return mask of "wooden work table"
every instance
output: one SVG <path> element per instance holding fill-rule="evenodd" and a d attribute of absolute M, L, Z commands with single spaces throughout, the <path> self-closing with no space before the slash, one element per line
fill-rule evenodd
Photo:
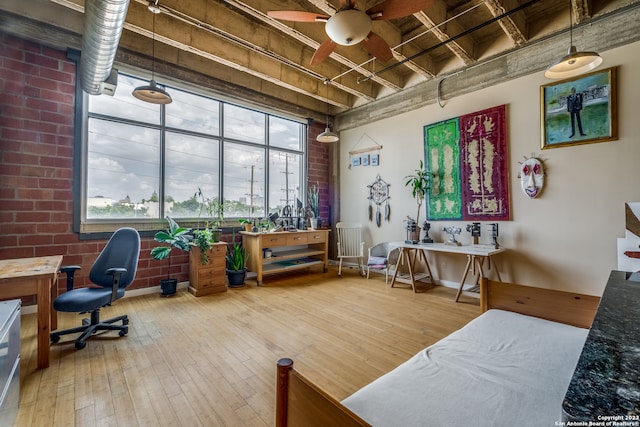
<path fill-rule="evenodd" d="M 463 273 L 455 300 L 457 302 L 460 296 L 464 292 L 463 288 L 467 277 L 470 271 L 477 272 L 475 280 L 476 287 L 480 277 L 485 277 L 484 266 L 485 259 L 488 261 L 488 268 L 491 268 L 491 263 L 494 255 L 504 252 L 505 248 L 498 248 L 488 245 L 450 245 L 443 243 L 423 243 L 415 244 L 400 242 L 394 242 L 390 244 L 400 249 L 400 255 L 396 264 L 394 274 L 391 283 L 392 287 L 397 280 L 402 280 L 410 284 L 415 292 L 415 282 L 428 277 L 433 284 L 433 277 L 426 252 L 436 252 L 465 255 L 467 259 L 466 267 Z M 415 262 L 417 258 L 421 258 L 426 266 L 426 273 L 417 273 L 415 270 Z M 398 271 L 400 264 L 406 260 L 409 270 L 409 274 L 399 276 Z M 501 280 L 498 269 L 494 267 L 498 280 Z"/>
<path fill-rule="evenodd" d="M 50 331 L 57 328 L 57 314 L 52 308 L 52 300 L 55 296 L 57 276 L 63 257 L 62 255 L 51 256 L 3 260 L 0 260 L 0 300 L 18 298 L 35 295 L 37 299 L 38 328 L 37 335 L 38 368 L 45 368 L 49 367 L 50 343 Z"/>
<path fill-rule="evenodd" d="M 321 265 L 326 273 L 328 265 L 328 236 L 329 230 L 298 230 L 292 231 L 257 233 L 241 231 L 243 238 L 243 245 L 248 253 L 247 268 L 251 271 L 256 273 L 258 286 L 263 284 L 263 276 L 282 273 Z M 265 253 L 267 249 L 271 251 L 269 256 L 265 257 Z"/>

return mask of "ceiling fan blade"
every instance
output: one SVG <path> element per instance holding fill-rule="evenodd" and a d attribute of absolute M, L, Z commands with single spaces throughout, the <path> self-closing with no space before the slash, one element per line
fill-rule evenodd
<path fill-rule="evenodd" d="M 366 13 L 370 16 L 372 20 L 384 20 L 401 18 L 410 15 L 427 8 L 433 4 L 434 0 L 387 0 L 379 4 L 368 9 Z"/>
<path fill-rule="evenodd" d="M 337 43 L 330 39 L 327 39 L 320 45 L 314 54 L 311 60 L 311 65 L 319 65 L 333 52 L 337 45 Z"/>
<path fill-rule="evenodd" d="M 355 5 L 353 1 L 349 0 L 340 0 L 340 10 L 342 10 L 351 9 L 355 7 Z"/>
<path fill-rule="evenodd" d="M 312 12 L 298 11 L 268 11 L 267 15 L 273 18 L 283 20 L 299 22 L 326 22 L 330 17 L 327 15 L 317 14 Z"/>
<path fill-rule="evenodd" d="M 384 39 L 375 33 L 371 31 L 368 36 L 364 40 L 360 42 L 363 46 L 370 54 L 378 59 L 383 61 L 387 61 L 393 58 L 393 54 L 389 46 Z"/>

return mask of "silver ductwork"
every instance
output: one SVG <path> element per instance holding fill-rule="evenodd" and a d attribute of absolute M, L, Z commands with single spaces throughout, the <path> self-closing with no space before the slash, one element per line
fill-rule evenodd
<path fill-rule="evenodd" d="M 82 41 L 82 47 L 80 67 L 80 76 L 82 89 L 89 94 L 98 95 L 102 93 L 113 94 L 115 87 L 114 77 L 117 82 L 117 70 L 112 70 L 114 60 L 126 17 L 129 0 L 85 0 L 85 8 L 84 27 Z"/>

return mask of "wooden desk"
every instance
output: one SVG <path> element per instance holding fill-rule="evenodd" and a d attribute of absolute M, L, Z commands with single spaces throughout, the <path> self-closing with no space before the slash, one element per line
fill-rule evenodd
<path fill-rule="evenodd" d="M 488 260 L 488 267 L 491 268 L 491 260 L 493 256 L 505 251 L 504 247 L 496 249 L 492 246 L 484 245 L 466 245 L 458 246 L 441 243 L 419 244 L 410 244 L 402 242 L 393 242 L 392 244 L 400 249 L 400 255 L 396 264 L 394 274 L 391 283 L 392 288 L 396 280 L 400 264 L 406 259 L 409 273 L 404 279 L 411 285 L 415 293 L 415 282 L 428 277 L 433 284 L 433 278 L 426 252 L 437 252 L 457 254 L 462 254 L 467 256 L 467 263 L 457 292 L 455 301 L 457 302 L 463 291 L 463 287 L 469 271 L 473 271 L 474 275 L 477 267 L 477 276 L 474 284 L 478 286 L 479 277 L 486 277 L 483 268 L 485 260 Z M 424 261 L 427 271 L 426 273 L 417 273 L 414 271 L 416 258 L 420 257 Z M 498 270 L 494 268 L 499 282 L 501 279 Z"/>
<path fill-rule="evenodd" d="M 275 274 L 317 266 L 322 266 L 325 273 L 328 267 L 328 239 L 329 230 L 299 230 L 294 232 L 289 231 L 260 233 L 240 231 L 247 254 L 247 269 L 256 273 L 258 286 L 263 285 L 263 276 Z M 272 250 L 272 257 L 264 258 L 264 252 L 267 248 Z"/>
<path fill-rule="evenodd" d="M 52 299 L 55 295 L 57 276 L 63 256 L 52 256 L 16 259 L 0 260 L 0 299 L 11 299 L 34 295 L 37 299 L 38 327 L 38 368 L 45 368 L 49 367 L 50 343 L 50 331 L 57 328 L 57 314 L 52 308 Z"/>

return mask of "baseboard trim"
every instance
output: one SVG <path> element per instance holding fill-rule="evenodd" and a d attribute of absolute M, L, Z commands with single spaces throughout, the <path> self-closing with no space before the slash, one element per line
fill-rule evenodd
<path fill-rule="evenodd" d="M 134 297 L 138 296 L 151 294 L 156 293 L 160 294 L 161 290 L 160 285 L 151 287 L 139 289 L 134 289 L 126 292 L 124 298 Z M 37 314 L 37 304 L 26 306 L 21 307 L 21 315 L 33 314 Z M 184 281 L 177 284 L 177 289 L 187 289 L 189 285 L 189 281 Z"/>

